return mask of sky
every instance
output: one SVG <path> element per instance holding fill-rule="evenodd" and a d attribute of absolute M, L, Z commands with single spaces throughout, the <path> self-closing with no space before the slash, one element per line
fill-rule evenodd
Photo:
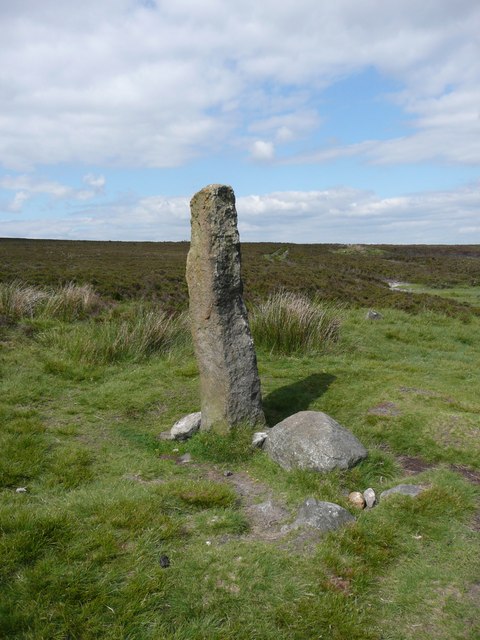
<path fill-rule="evenodd" d="M 253 242 L 478 244 L 480 238 L 480 2 L 474 0 L 161 0 L 0 0 L 0 237 L 141 241 L 189 240 L 190 196 L 209 183 L 230 184 L 235 191 L 241 240 Z"/>

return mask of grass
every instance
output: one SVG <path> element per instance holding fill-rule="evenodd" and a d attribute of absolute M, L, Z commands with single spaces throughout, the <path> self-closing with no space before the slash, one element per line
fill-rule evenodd
<path fill-rule="evenodd" d="M 480 307 L 480 286 L 465 286 L 467 285 L 452 287 L 430 287 L 419 284 L 408 284 L 408 290 L 418 294 L 425 294 L 437 296 L 441 298 L 449 299 L 468 304 L 474 307 Z"/>
<path fill-rule="evenodd" d="M 66 355 L 70 362 L 98 365 L 104 365 L 121 361 L 135 362 L 156 353 L 168 353 L 174 346 L 186 341 L 186 323 L 182 316 L 175 318 L 160 309 L 149 309 L 138 304 L 126 314 L 112 318 L 107 316 L 99 320 L 95 320 L 83 325 L 63 325 L 50 328 L 39 335 L 39 340 L 54 351 Z"/>
<path fill-rule="evenodd" d="M 277 354 L 290 355 L 300 352 L 305 353 L 322 351 L 338 339 L 340 324 L 340 310 L 338 306 L 311 301 L 305 296 L 288 292 L 277 292 L 269 297 L 265 302 L 257 304 L 253 309 L 250 320 L 253 335 L 257 346 Z"/>
<path fill-rule="evenodd" d="M 0 328 L 0 637 L 34 640 L 55 638 L 161 640 L 309 640 L 322 637 L 343 640 L 477 639 L 480 632 L 475 604 L 478 599 L 478 533 L 472 529 L 478 502 L 478 487 L 464 478 L 458 468 L 480 471 L 478 368 L 480 353 L 480 318 L 472 312 L 466 319 L 428 310 L 412 313 L 377 305 L 384 319 L 373 322 L 366 319 L 366 308 L 345 307 L 334 313 L 336 332 L 327 349 L 304 337 L 293 348 L 277 349 L 255 334 L 265 410 L 270 426 L 298 410 L 324 410 L 356 434 L 369 449 L 370 457 L 352 470 L 324 475 L 304 471 L 286 472 L 250 446 L 250 431 L 240 429 L 227 437 L 203 433 L 182 444 L 156 438 L 182 416 L 199 408 L 198 374 L 190 346 L 185 341 L 185 321 L 144 302 L 102 300 L 86 314 L 10 314 Z M 356 512 L 356 524 L 324 537 L 311 547 L 290 547 L 257 537 L 226 470 L 267 492 L 293 514 L 309 495 L 348 507 L 348 492 L 373 487 L 377 493 L 401 482 L 419 482 L 429 487 L 418 499 L 396 496 L 370 511 Z M 419 456 L 426 470 L 414 478 L 404 473 L 400 456 Z M 296 294 L 288 298 L 317 311 Z M 191 463 L 179 464 L 178 458 L 189 452 Z M 165 554 L 171 561 L 167 569 L 159 562 Z M 294 247 L 281 266 L 295 257 Z"/>
<path fill-rule="evenodd" d="M 87 317 L 99 311 L 101 304 L 100 299 L 90 284 L 78 285 L 71 282 L 56 288 L 48 288 L 28 285 L 18 281 L 6 283 L 0 283 L 0 315 L 10 321 L 33 317 L 58 319 L 68 322 L 78 319 Z"/>

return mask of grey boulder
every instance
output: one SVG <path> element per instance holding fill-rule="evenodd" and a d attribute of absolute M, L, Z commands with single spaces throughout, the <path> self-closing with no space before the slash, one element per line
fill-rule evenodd
<path fill-rule="evenodd" d="M 393 495 L 397 494 L 404 495 L 412 497 L 416 497 L 425 490 L 425 487 L 419 485 L 407 484 L 400 484 L 390 489 L 383 491 L 380 495 L 381 500 Z"/>
<path fill-rule="evenodd" d="M 344 508 L 334 503 L 319 501 L 314 498 L 308 498 L 300 508 L 296 519 L 291 525 L 287 525 L 284 530 L 296 529 L 305 526 L 312 527 L 322 532 L 326 532 L 335 530 L 344 525 L 355 522 L 355 518 Z"/>
<path fill-rule="evenodd" d="M 297 468 L 324 472 L 328 472 L 334 469 L 348 469 L 367 457 L 368 453 L 366 449 L 354 435 L 325 413 L 313 411 L 301 411 L 287 418 L 273 427 L 270 431 L 264 445 L 264 449 L 270 457 L 286 470 L 291 470 Z"/>
<path fill-rule="evenodd" d="M 170 430 L 171 439 L 176 440 L 186 440 L 199 430 L 201 422 L 201 412 L 195 412 L 197 413 L 192 413 L 185 416 L 176 422 Z"/>

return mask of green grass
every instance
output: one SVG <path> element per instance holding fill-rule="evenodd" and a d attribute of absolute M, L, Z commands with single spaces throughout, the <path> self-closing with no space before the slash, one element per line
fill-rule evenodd
<path fill-rule="evenodd" d="M 298 352 L 305 353 L 317 353 L 326 350 L 330 344 L 338 339 L 341 320 L 341 311 L 339 307 L 331 304 L 312 301 L 306 297 L 288 292 L 276 292 L 265 301 L 254 306 L 250 318 L 251 330 L 257 346 L 277 354 L 290 355 Z"/>
<path fill-rule="evenodd" d="M 419 284 L 409 284 L 406 288 L 414 293 L 423 294 L 434 295 L 441 298 L 450 299 L 462 303 L 466 303 L 474 307 L 480 307 L 480 286 L 472 286 L 440 287 L 429 287 Z"/>
<path fill-rule="evenodd" d="M 477 639 L 479 630 L 475 609 L 478 593 L 478 534 L 471 529 L 478 505 L 478 489 L 451 466 L 480 470 L 480 409 L 477 374 L 480 351 L 480 318 L 472 313 L 465 319 L 427 310 L 416 315 L 376 305 L 384 316 L 380 322 L 366 320 L 366 309 L 344 308 L 336 341 L 318 353 L 303 342 L 286 356 L 260 341 L 257 353 L 267 419 L 270 425 L 299 410 L 324 410 L 357 435 L 369 449 L 370 457 L 352 470 L 324 475 L 304 471 L 286 472 L 250 446 L 250 430 L 240 429 L 227 437 L 203 433 L 182 444 L 156 438 L 182 415 L 199 409 L 198 372 L 183 329 L 159 349 L 143 338 L 129 343 L 125 332 L 113 357 L 102 351 L 123 324 L 131 328 L 148 320 L 151 309 L 136 301 L 115 306 L 102 304 L 92 317 L 14 317 L 0 329 L 0 637 L 17 639 L 248 640 L 332 638 L 336 640 Z M 379 492 L 400 482 L 420 482 L 429 488 L 415 500 L 400 495 L 357 515 L 356 523 L 304 547 L 257 539 L 232 483 L 222 475 L 226 469 L 258 486 L 293 514 L 309 495 L 349 507 L 346 497 L 350 491 L 372 487 Z M 433 466 L 416 477 L 407 476 L 400 465 L 400 455 L 417 456 Z M 163 569 L 159 559 L 167 554 L 171 566 Z M 191 463 L 179 464 L 178 458 L 189 452 Z M 27 493 L 15 493 L 16 487 L 27 487 Z M 261 492 L 252 500 L 265 500 Z"/>

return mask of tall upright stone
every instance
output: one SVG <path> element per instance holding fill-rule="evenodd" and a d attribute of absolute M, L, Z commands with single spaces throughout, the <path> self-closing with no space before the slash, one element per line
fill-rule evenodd
<path fill-rule="evenodd" d="M 247 313 L 242 294 L 240 247 L 234 193 L 232 187 L 221 185 L 209 185 L 194 195 L 191 201 L 191 245 L 187 260 L 187 279 L 190 303 L 191 328 L 200 373 L 202 430 L 214 430 L 223 434 L 239 424 L 258 426 L 264 423 L 260 386 L 255 352 L 249 328 Z"/>

